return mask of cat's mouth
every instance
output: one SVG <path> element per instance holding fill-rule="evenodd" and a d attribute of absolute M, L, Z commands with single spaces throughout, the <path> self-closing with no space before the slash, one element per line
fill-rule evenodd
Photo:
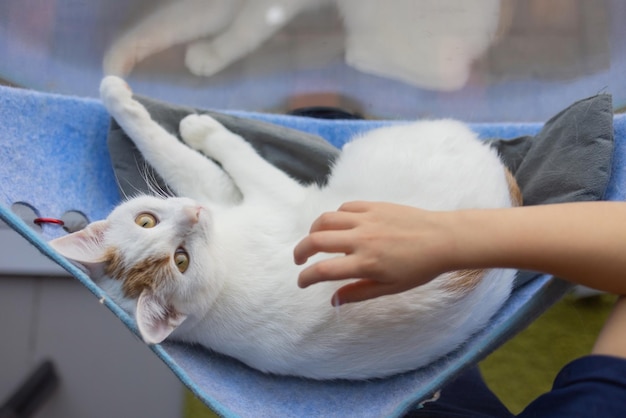
<path fill-rule="evenodd" d="M 197 209 L 197 213 L 198 219 L 202 213 L 202 216 L 206 216 L 207 212 L 207 210 L 204 206 L 200 205 L 198 205 Z"/>

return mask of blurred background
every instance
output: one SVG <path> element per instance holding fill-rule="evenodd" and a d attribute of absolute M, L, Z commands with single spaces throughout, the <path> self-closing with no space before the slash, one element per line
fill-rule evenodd
<path fill-rule="evenodd" d="M 103 71 L 126 75 L 137 92 L 173 102 L 207 108 L 283 112 L 298 107 L 316 105 L 341 106 L 370 117 L 399 119 L 448 115 L 471 121 L 542 121 L 574 101 L 603 91 L 614 94 L 616 107 L 626 105 L 626 28 L 623 24 L 626 6 L 621 0 L 477 0 L 470 3 L 459 0 L 391 0 L 383 3 L 372 0 L 89 0 L 5 0 L 0 5 L 0 77 L 10 83 L 39 90 L 95 97 Z"/>
<path fill-rule="evenodd" d="M 424 117 L 453 117 L 472 122 L 542 122 L 575 101 L 602 92 L 612 93 L 616 112 L 626 107 L 626 1 L 619 0 L 234 0 L 3 0 L 0 4 L 0 84 L 67 95 L 97 98 L 99 81 L 105 73 L 123 75 L 138 93 L 174 103 L 205 108 L 284 113 L 323 106 L 372 119 L 410 119 Z M 92 301 L 86 291 L 45 260 L 24 247 L 22 258 L 0 263 L 0 353 L 0 402 L 9 398 L 31 372 L 47 358 L 55 365 L 54 396 L 31 413 L 38 417 L 161 416 L 204 416 L 210 413 L 182 389 L 180 382 L 102 307 Z M 548 312 L 540 320 L 481 364 L 489 383 L 515 413 L 549 386 L 557 370 L 566 362 L 588 351 L 612 302 L 611 296 L 571 295 Z M 16 246 L 19 239 L 6 228 L 0 227 L 0 246 Z"/>

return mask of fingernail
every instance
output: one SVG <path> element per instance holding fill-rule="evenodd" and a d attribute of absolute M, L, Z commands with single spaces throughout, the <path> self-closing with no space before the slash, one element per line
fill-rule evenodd
<path fill-rule="evenodd" d="M 340 300 L 339 296 L 338 294 L 334 294 L 332 299 L 331 302 L 332 306 L 337 307 L 341 306 L 344 302 Z"/>

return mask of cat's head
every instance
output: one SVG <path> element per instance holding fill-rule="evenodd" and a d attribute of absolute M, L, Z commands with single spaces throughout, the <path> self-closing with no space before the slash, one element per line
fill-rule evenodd
<path fill-rule="evenodd" d="M 142 338 L 148 343 L 160 343 L 190 316 L 202 316 L 215 299 L 221 288 L 221 284 L 215 276 L 211 253 L 211 239 L 212 223 L 211 212 L 192 200 L 184 198 L 161 198 L 149 196 L 141 196 L 122 203 L 104 220 L 91 223 L 85 229 L 51 241 L 50 245 L 62 255 L 87 269 L 91 278 L 105 290 L 110 297 L 135 316 Z"/>

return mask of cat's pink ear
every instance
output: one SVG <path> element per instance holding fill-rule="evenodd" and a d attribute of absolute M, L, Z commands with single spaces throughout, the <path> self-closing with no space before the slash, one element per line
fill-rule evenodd
<path fill-rule="evenodd" d="M 171 334 L 188 316 L 177 312 L 176 312 L 157 296 L 149 289 L 144 289 L 138 298 L 136 312 L 135 316 L 140 333 L 144 341 L 149 344 L 157 344 L 161 342 Z"/>
<path fill-rule="evenodd" d="M 92 274 L 99 274 L 103 264 L 106 260 L 106 249 L 104 245 L 104 236 L 109 224 L 106 220 L 93 222 L 81 230 L 53 240 L 49 243 L 55 250 L 65 257 L 84 266 Z"/>

